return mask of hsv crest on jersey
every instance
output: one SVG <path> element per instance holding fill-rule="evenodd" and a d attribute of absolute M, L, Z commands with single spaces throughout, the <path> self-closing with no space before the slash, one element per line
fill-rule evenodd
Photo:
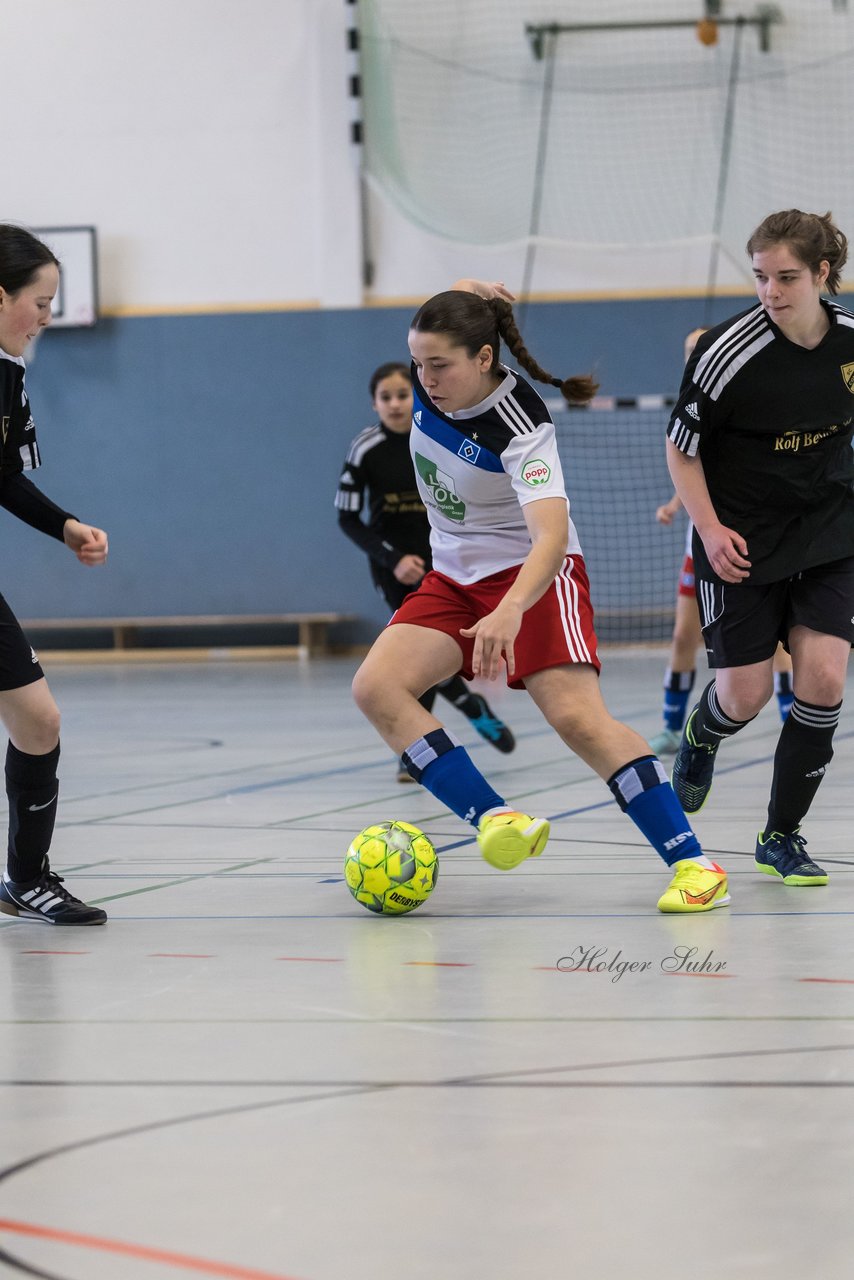
<path fill-rule="evenodd" d="M 522 469 L 521 476 L 523 482 L 533 487 L 547 483 L 551 477 L 551 469 L 547 463 L 538 457 L 527 462 Z"/>
<path fill-rule="evenodd" d="M 854 363 L 849 363 L 841 366 L 841 373 L 846 386 L 854 394 Z"/>
<path fill-rule="evenodd" d="M 481 451 L 480 447 L 468 440 L 464 440 L 457 451 L 458 455 L 464 460 L 474 465 Z"/>

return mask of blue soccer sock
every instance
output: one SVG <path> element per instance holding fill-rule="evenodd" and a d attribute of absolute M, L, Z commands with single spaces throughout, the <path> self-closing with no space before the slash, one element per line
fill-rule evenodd
<path fill-rule="evenodd" d="M 787 671 L 774 671 L 774 688 L 778 703 L 780 718 L 785 723 L 794 700 L 794 694 L 792 684 L 791 673 Z"/>
<path fill-rule="evenodd" d="M 674 731 L 681 731 L 684 725 L 688 700 L 695 681 L 695 671 L 681 672 L 668 668 L 665 675 L 664 688 L 663 717 L 665 728 Z"/>
<path fill-rule="evenodd" d="M 455 737 L 442 727 L 419 739 L 404 751 L 401 758 L 411 776 L 455 814 L 476 827 L 482 815 L 492 809 L 508 809 L 506 803 L 493 789 L 473 764 L 468 754 Z"/>
<path fill-rule="evenodd" d="M 630 762 L 617 771 L 607 782 L 621 809 L 625 812 L 668 866 L 685 859 L 700 861 L 705 866 L 708 862 L 659 761 L 655 756 L 645 756 Z"/>

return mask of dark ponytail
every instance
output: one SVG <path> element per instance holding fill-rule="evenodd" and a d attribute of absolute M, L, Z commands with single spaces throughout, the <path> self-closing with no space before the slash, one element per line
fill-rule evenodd
<path fill-rule="evenodd" d="M 563 380 L 554 377 L 542 368 L 528 352 L 516 323 L 511 304 L 502 298 L 491 299 L 487 304 L 495 313 L 499 331 L 507 346 L 517 361 L 537 380 L 557 387 L 567 402 L 572 405 L 585 405 L 592 399 L 598 389 L 599 383 L 590 375 L 575 375 Z"/>
<path fill-rule="evenodd" d="M 486 301 L 477 294 L 460 290 L 451 290 L 436 295 L 419 309 L 410 326 L 415 332 L 444 334 L 456 345 L 463 346 L 472 357 L 485 346 L 490 346 L 493 353 L 491 371 L 496 373 L 499 363 L 500 342 L 502 337 L 518 364 L 537 381 L 558 387 L 566 400 L 573 405 L 584 405 L 590 401 L 598 388 L 598 383 L 588 375 L 573 376 L 564 380 L 556 378 L 541 367 L 528 352 L 517 326 L 511 305 L 505 299 L 497 298 Z"/>

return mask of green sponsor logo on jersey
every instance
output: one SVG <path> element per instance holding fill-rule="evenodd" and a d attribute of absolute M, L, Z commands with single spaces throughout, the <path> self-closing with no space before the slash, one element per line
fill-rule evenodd
<path fill-rule="evenodd" d="M 551 470 L 547 463 L 540 459 L 534 459 L 527 462 L 521 470 L 521 478 L 525 484 L 535 487 L 547 483 L 551 477 Z"/>
<path fill-rule="evenodd" d="M 460 523 L 464 521 L 466 509 L 465 503 L 454 493 L 451 480 L 440 473 L 436 464 L 416 452 L 415 461 L 418 472 L 430 492 L 438 510 L 450 520 Z"/>

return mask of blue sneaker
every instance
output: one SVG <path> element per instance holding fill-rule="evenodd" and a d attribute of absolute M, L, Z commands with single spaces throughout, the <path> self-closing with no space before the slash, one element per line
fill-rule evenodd
<path fill-rule="evenodd" d="M 511 753 L 515 747 L 515 738 L 506 724 L 494 715 L 484 697 L 476 693 L 471 693 L 465 705 L 464 712 L 479 735 L 489 742 L 503 753 Z"/>
<path fill-rule="evenodd" d="M 797 831 L 790 834 L 771 832 L 767 834 L 760 832 L 757 837 L 755 857 L 755 865 L 762 873 L 782 879 L 783 883 L 790 886 L 827 885 L 829 877 L 827 873 L 810 858 L 805 849 L 806 840 Z"/>
<path fill-rule="evenodd" d="M 696 814 L 704 805 L 711 789 L 716 754 L 719 744 L 710 745 L 696 744 L 692 737 L 692 727 L 696 714 L 696 707 L 688 719 L 674 763 L 671 780 L 674 791 L 686 815 Z"/>

